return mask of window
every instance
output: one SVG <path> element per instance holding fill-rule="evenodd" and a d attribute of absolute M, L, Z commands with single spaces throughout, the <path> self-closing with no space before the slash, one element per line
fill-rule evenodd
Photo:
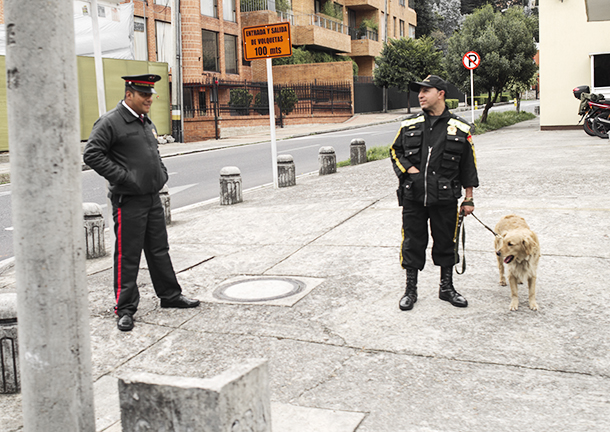
<path fill-rule="evenodd" d="M 171 25 L 172 24 L 160 21 L 155 21 L 156 29 L 156 40 L 157 58 L 157 62 L 165 62 L 172 65 L 173 59 L 173 55 L 171 29 Z"/>
<path fill-rule="evenodd" d="M 235 0 L 223 0 L 223 19 L 227 21 L 237 22 L 236 21 L 236 4 Z"/>
<path fill-rule="evenodd" d="M 172 7 L 171 0 L 154 0 L 154 4 L 162 5 L 166 7 Z"/>
<path fill-rule="evenodd" d="M 225 72 L 228 74 L 238 74 L 237 49 L 237 37 L 232 35 L 225 34 L 224 37 L 225 61 Z"/>
<path fill-rule="evenodd" d="M 414 39 L 415 37 L 415 26 L 409 24 L 409 38 Z"/>
<path fill-rule="evenodd" d="M 393 35 L 395 39 L 397 36 L 397 30 L 398 32 L 397 25 L 397 18 L 395 17 L 393 17 Z"/>
<path fill-rule="evenodd" d="M 200 0 L 201 6 L 201 14 L 207 16 L 215 18 L 218 18 L 217 4 L 217 0 Z"/>
<path fill-rule="evenodd" d="M 200 88 L 198 102 L 199 100 L 199 115 L 202 116 L 207 114 L 206 94 L 205 90 L 201 89 Z"/>
<path fill-rule="evenodd" d="M 606 87 L 610 88 L 610 53 L 591 54 L 592 62 L 592 85 L 595 90 L 602 87 Z"/>
<path fill-rule="evenodd" d="M 183 87 L 183 101 L 182 99 L 183 106 L 183 114 L 185 118 L 193 118 L 195 115 L 195 108 L 193 102 L 193 93 L 194 89 L 190 87 Z"/>
<path fill-rule="evenodd" d="M 399 0 L 399 5 L 403 7 L 405 7 L 405 0 Z"/>
<path fill-rule="evenodd" d="M 146 24 L 144 18 L 139 17 L 135 16 L 134 19 L 134 59 L 142 61 L 148 61 L 148 52 L 146 30 Z"/>
<path fill-rule="evenodd" d="M 405 23 L 403 20 L 399 20 L 399 33 L 400 37 L 404 37 L 405 35 Z"/>
<path fill-rule="evenodd" d="M 218 34 L 215 32 L 204 30 L 202 30 L 202 46 L 203 70 L 206 71 L 219 72 L 218 49 Z"/>

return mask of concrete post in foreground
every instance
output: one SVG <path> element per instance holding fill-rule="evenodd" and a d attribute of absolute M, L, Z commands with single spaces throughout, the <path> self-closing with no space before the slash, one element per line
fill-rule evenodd
<path fill-rule="evenodd" d="M 166 225 L 171 225 L 171 201 L 167 184 L 162 187 L 159 193 L 161 202 L 164 208 L 165 220 Z"/>
<path fill-rule="evenodd" d="M 242 182 L 240 169 L 234 166 L 221 168 L 220 175 L 220 205 L 232 205 L 243 201 L 242 192 Z"/>
<path fill-rule="evenodd" d="M 196 431 L 217 432 L 234 431 L 271 432 L 270 396 L 267 360 L 250 360 L 242 365 L 237 366 L 211 379 L 205 379 L 158 375 L 146 373 L 137 373 L 130 375 L 128 379 L 119 379 L 119 393 L 122 431 Z"/>
<path fill-rule="evenodd" d="M 20 391 L 20 377 L 18 353 L 17 306 L 17 293 L 5 293 L 0 295 L 0 394 L 17 393 Z"/>
<path fill-rule="evenodd" d="M 104 220 L 101 207 L 96 203 L 83 203 L 84 224 L 85 234 L 86 256 L 87 259 L 92 259 L 101 257 L 106 255 L 104 232 Z"/>
<path fill-rule="evenodd" d="M 61 0 L 35 1 L 5 0 L 7 102 L 12 190 L 12 209 L 17 295 L 19 354 L 24 432 L 38 432 L 95 431 L 92 384 L 89 318 L 85 266 L 85 252 L 81 183 L 81 164 L 76 61 L 72 2 Z"/>
<path fill-rule="evenodd" d="M 278 173 L 278 187 L 288 187 L 296 185 L 296 179 L 295 166 L 292 155 L 279 155 L 277 159 Z"/>
<path fill-rule="evenodd" d="M 319 154 L 318 158 L 319 164 L 319 175 L 326 175 L 336 173 L 336 156 L 334 148 L 331 146 L 324 146 L 319 149 Z"/>
<path fill-rule="evenodd" d="M 366 145 L 364 139 L 352 139 L 350 145 L 350 164 L 353 165 L 362 164 L 367 162 Z"/>

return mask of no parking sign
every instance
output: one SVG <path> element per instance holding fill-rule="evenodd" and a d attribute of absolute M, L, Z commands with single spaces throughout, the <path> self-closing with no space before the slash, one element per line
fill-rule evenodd
<path fill-rule="evenodd" d="M 471 120 L 474 125 L 474 87 L 473 70 L 477 68 L 480 65 L 481 59 L 480 55 L 474 51 L 469 51 L 462 57 L 462 62 L 465 68 L 470 70 L 471 90 Z"/>

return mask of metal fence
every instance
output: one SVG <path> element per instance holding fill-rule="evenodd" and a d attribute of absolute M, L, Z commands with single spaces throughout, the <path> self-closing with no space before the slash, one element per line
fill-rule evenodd
<path fill-rule="evenodd" d="M 184 83 L 183 114 L 184 118 L 216 117 L 224 115 L 237 116 L 249 116 L 268 115 L 269 111 L 267 82 L 242 82 L 220 80 L 216 81 Z M 284 116 L 292 114 L 312 114 L 324 111 L 332 113 L 352 113 L 352 81 L 344 82 L 320 82 L 297 84 L 274 84 L 274 100 L 277 106 L 276 113 L 281 126 Z"/>

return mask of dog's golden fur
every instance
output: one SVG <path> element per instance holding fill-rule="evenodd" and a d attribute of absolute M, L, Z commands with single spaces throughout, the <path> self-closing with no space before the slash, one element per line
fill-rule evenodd
<path fill-rule="evenodd" d="M 511 301 L 509 309 L 513 312 L 517 310 L 519 305 L 518 292 L 518 284 L 527 281 L 529 292 L 529 307 L 533 310 L 539 310 L 536 301 L 536 287 L 537 269 L 540 256 L 540 248 L 537 236 L 529 227 L 524 219 L 516 215 L 507 215 L 502 218 L 495 227 L 495 233 L 499 235 L 495 239 L 495 244 L 500 280 L 500 285 L 506 286 L 504 271 L 504 265 L 506 264 L 509 283 L 511 290 Z"/>

